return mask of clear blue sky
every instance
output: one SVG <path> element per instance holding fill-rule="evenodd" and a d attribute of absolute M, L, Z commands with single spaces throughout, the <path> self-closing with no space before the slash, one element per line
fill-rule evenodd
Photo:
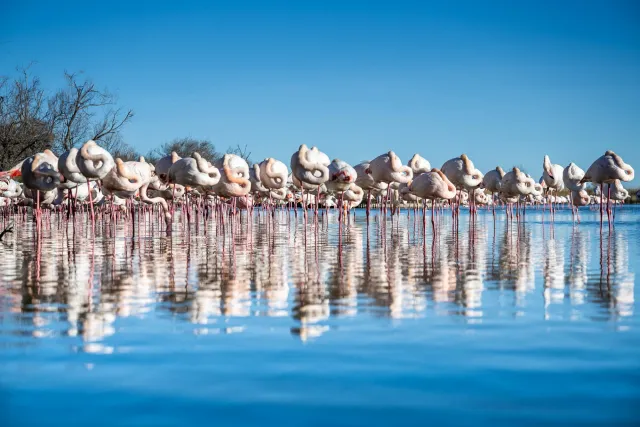
<path fill-rule="evenodd" d="M 405 161 L 417 151 L 438 167 L 447 159 L 466 152 L 481 169 L 521 165 L 538 178 L 544 153 L 563 166 L 572 160 L 585 168 L 607 149 L 613 149 L 640 169 L 640 2 L 607 0 L 561 1 L 395 1 L 177 1 L 164 3 L 160 1 L 56 1 L 0 0 L 0 74 L 11 74 L 16 66 L 36 61 L 35 69 L 49 89 L 63 84 L 62 71 L 83 71 L 97 83 L 118 93 L 121 104 L 136 110 L 134 121 L 123 131 L 126 141 L 143 151 L 176 137 L 189 136 L 211 139 L 220 150 L 236 144 L 248 145 L 255 161 L 271 155 L 287 162 L 300 143 L 318 146 L 332 158 L 339 157 L 353 164 L 392 149 Z"/>

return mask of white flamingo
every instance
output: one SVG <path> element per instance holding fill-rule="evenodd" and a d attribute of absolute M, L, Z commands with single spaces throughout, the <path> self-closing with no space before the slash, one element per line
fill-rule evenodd
<path fill-rule="evenodd" d="M 604 184 L 612 183 L 617 179 L 623 182 L 628 182 L 634 179 L 634 169 L 629 165 L 624 162 L 622 158 L 609 149 L 604 155 L 595 160 L 586 172 L 581 182 L 591 182 L 600 186 L 601 193 L 600 202 L 600 213 L 601 225 L 603 221 L 603 211 L 602 198 L 604 195 L 603 190 Z M 610 201 L 607 199 L 607 215 L 610 226 L 611 224 L 610 216 L 611 210 Z"/>
<path fill-rule="evenodd" d="M 328 167 L 331 162 L 328 156 L 314 147 L 310 149 L 303 143 L 297 151 L 292 155 L 290 165 L 294 184 L 303 191 L 317 190 L 317 194 L 316 203 L 319 198 L 320 192 L 320 186 L 326 182 L 329 178 L 329 171 Z M 305 202 L 305 216 L 307 205 Z"/>
<path fill-rule="evenodd" d="M 388 186 L 387 182 L 376 181 L 371 174 L 370 165 L 370 161 L 365 161 L 355 166 L 354 169 L 356 171 L 357 177 L 355 183 L 361 188 L 368 193 L 367 198 L 366 215 L 368 220 L 370 213 L 370 208 L 372 193 L 379 193 L 377 192 L 386 193 Z"/>
<path fill-rule="evenodd" d="M 423 199 L 427 199 L 432 201 L 432 226 L 435 233 L 435 205 L 437 200 L 450 200 L 456 197 L 456 187 L 441 170 L 435 168 L 428 172 L 424 173 L 418 176 L 409 183 L 409 188 L 413 194 Z"/>
<path fill-rule="evenodd" d="M 71 148 L 70 150 L 62 154 L 58 159 L 58 169 L 65 179 L 60 185 L 61 188 L 66 189 L 71 189 L 76 187 L 80 184 L 87 183 L 87 178 L 82 173 L 77 164 L 78 148 Z"/>
<path fill-rule="evenodd" d="M 423 173 L 429 172 L 431 170 L 431 166 L 429 162 L 417 153 L 409 160 L 408 165 L 412 170 L 413 174 L 413 178 Z"/>
<path fill-rule="evenodd" d="M 273 158 L 268 158 L 259 164 L 259 169 L 260 179 L 265 187 L 270 190 L 282 189 L 286 187 L 289 172 L 287 166 L 282 162 Z"/>
<path fill-rule="evenodd" d="M 519 203 L 521 198 L 530 194 L 534 191 L 535 184 L 534 180 L 521 171 L 518 167 L 514 167 L 511 171 L 507 172 L 502 179 L 500 185 L 500 192 L 504 194 L 505 198 L 508 200 L 516 199 L 516 203 L 518 204 L 516 212 L 516 216 L 519 217 Z"/>
<path fill-rule="evenodd" d="M 490 171 L 485 174 L 482 181 L 484 186 L 487 191 L 491 192 L 492 197 L 493 213 L 495 218 L 495 194 L 499 193 L 500 189 L 500 185 L 501 181 L 505 174 L 504 170 L 498 165 L 496 168 Z"/>
<path fill-rule="evenodd" d="M 400 184 L 407 184 L 413 177 L 413 172 L 411 167 L 403 165 L 400 159 L 393 151 L 389 151 L 388 153 L 380 155 L 371 161 L 369 167 L 370 172 L 374 180 L 378 182 L 384 182 L 388 184 L 387 193 L 384 204 L 385 210 L 387 201 L 390 197 L 391 188 L 398 189 Z M 394 211 L 392 210 L 392 216 Z"/>
<path fill-rule="evenodd" d="M 566 188 L 570 191 L 580 192 L 585 189 L 586 185 L 585 183 L 581 182 L 584 177 L 585 173 L 582 169 L 575 164 L 576 163 L 571 162 L 563 171 L 563 183 Z"/>
<path fill-rule="evenodd" d="M 254 165 L 254 169 L 259 178 L 259 180 L 269 196 L 270 200 L 284 200 L 287 194 L 286 189 L 289 172 L 287 166 L 282 162 L 273 158 L 267 158 L 258 165 Z"/>
<path fill-rule="evenodd" d="M 544 181 L 549 194 L 553 191 L 555 196 L 564 189 L 563 174 L 564 169 L 561 165 L 557 164 L 552 164 L 548 155 L 545 155 L 543 161 L 543 171 L 542 178 Z M 555 202 L 552 202 L 550 206 L 552 213 L 555 212 Z"/>
<path fill-rule="evenodd" d="M 246 161 L 240 156 L 232 154 L 225 154 L 218 164 L 223 171 L 219 182 L 214 188 L 216 193 L 224 197 L 233 198 L 243 197 L 247 195 L 251 189 L 251 184 L 249 180 L 249 167 Z"/>
<path fill-rule="evenodd" d="M 460 156 L 449 160 L 444 163 L 441 170 L 454 185 L 458 190 L 473 190 L 482 184 L 483 175 L 475 166 L 465 153 Z"/>
<path fill-rule="evenodd" d="M 260 164 L 256 163 L 252 165 L 249 171 L 250 175 L 249 174 L 249 178 L 251 185 L 251 192 L 256 195 L 269 195 L 269 189 L 265 187 L 261 179 L 260 168 Z"/>
<path fill-rule="evenodd" d="M 167 183 L 169 176 L 169 171 L 172 165 L 176 162 L 182 158 L 174 151 L 169 155 L 165 156 L 158 160 L 155 164 L 155 172 L 158 177 L 161 181 Z"/>
<path fill-rule="evenodd" d="M 167 228 L 170 228 L 171 215 L 166 200 L 161 197 L 156 197 L 150 198 L 147 193 L 148 188 L 154 176 L 154 166 L 145 161 L 144 157 L 140 157 L 139 161 L 134 161 L 124 162 L 119 158 L 115 160 L 116 167 L 111 170 L 102 180 L 104 189 L 122 198 L 133 198 L 138 193 L 141 201 L 150 204 L 160 204 L 164 212 Z"/>
<path fill-rule="evenodd" d="M 185 186 L 200 188 L 205 190 L 212 191 L 214 186 L 220 181 L 221 176 L 219 170 L 208 161 L 201 157 L 200 153 L 194 152 L 192 157 L 177 159 L 172 164 L 168 171 L 168 181 Z"/>
<path fill-rule="evenodd" d="M 355 183 L 357 177 L 357 173 L 354 168 L 347 163 L 339 159 L 334 159 L 329 166 L 329 179 L 325 184 L 328 192 L 332 192 L 338 194 L 340 197 L 340 205 L 342 205 L 344 193 L 346 191 Z M 339 221 L 342 221 L 342 209 L 340 212 Z M 356 187 L 361 191 L 363 190 L 359 187 Z"/>
<path fill-rule="evenodd" d="M 343 196 L 343 201 L 346 202 L 343 207 L 347 210 L 357 207 L 362 201 L 364 196 L 364 191 L 358 186 L 354 183 L 350 183 L 352 184 L 344 191 Z"/>
<path fill-rule="evenodd" d="M 580 223 L 579 210 L 578 208 L 581 206 L 585 206 L 589 205 L 591 199 L 585 190 L 570 190 L 570 200 L 573 210 L 575 211 L 574 218 L 577 217 L 577 222 Z"/>
<path fill-rule="evenodd" d="M 76 156 L 76 164 L 82 174 L 88 181 L 101 180 L 115 167 L 115 161 L 109 152 L 103 148 L 98 146 L 95 141 L 89 140 L 82 145 Z M 92 223 L 92 227 L 95 223 L 95 216 L 93 204 L 90 200 L 90 204 Z M 89 190 L 90 198 L 93 196 Z"/>

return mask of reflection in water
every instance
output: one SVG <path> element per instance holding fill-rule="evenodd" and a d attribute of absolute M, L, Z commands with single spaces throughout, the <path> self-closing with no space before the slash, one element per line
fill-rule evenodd
<path fill-rule="evenodd" d="M 104 343 L 105 338 L 117 333 L 116 319 L 124 317 L 146 318 L 151 315 L 191 323 L 195 334 L 245 332 L 247 317 L 289 318 L 289 331 L 303 340 L 331 331 L 332 320 L 366 315 L 396 319 L 423 317 L 430 312 L 440 315 L 459 315 L 469 323 L 479 323 L 488 308 L 516 316 L 537 313 L 533 307 L 544 306 L 544 319 L 584 319 L 584 308 L 596 304 L 605 308 L 607 320 L 633 315 L 635 275 L 630 271 L 628 235 L 615 229 L 601 236 L 590 229 L 532 222 L 495 222 L 482 213 L 477 219 L 461 217 L 457 226 L 449 215 L 437 216 L 439 232 L 434 236 L 419 216 L 373 217 L 368 226 L 363 216 L 352 217 L 340 228 L 336 213 L 323 214 L 318 222 L 312 217 L 306 226 L 302 216 L 284 210 L 272 215 L 256 213 L 249 222 L 246 213 L 225 224 L 213 220 L 177 230 L 169 237 L 158 232 L 159 228 L 143 224 L 133 238 L 127 226 L 121 223 L 116 230 L 96 230 L 95 237 L 78 222 L 66 228 L 52 221 L 37 238 L 28 224 L 16 229 L 16 234 L 1 246 L 0 311 L 20 325 L 19 334 L 40 338 L 56 335 L 81 336 L 84 351 L 109 353 L 115 350 Z M 599 247 L 599 264 L 593 252 Z"/>

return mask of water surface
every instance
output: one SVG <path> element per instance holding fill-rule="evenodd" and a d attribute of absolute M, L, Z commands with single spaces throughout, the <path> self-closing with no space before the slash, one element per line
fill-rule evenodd
<path fill-rule="evenodd" d="M 617 210 L 615 228 L 599 230 L 599 213 L 583 209 L 581 225 L 573 224 L 570 210 L 557 213 L 553 223 L 537 209 L 529 209 L 521 225 L 483 210 L 474 222 L 463 212 L 456 228 L 448 211 L 439 216 L 434 239 L 428 215 L 425 230 L 420 213 L 404 212 L 392 219 L 373 214 L 369 227 L 361 210 L 340 229 L 335 211 L 317 221 L 289 212 L 240 218 L 224 224 L 215 219 L 188 226 L 181 217 L 168 237 L 157 223 L 119 224 L 114 228 L 98 225 L 94 233 L 80 219 L 67 224 L 52 217 L 37 237 L 30 222 L 19 222 L 0 247 L 0 425 L 13 426 L 335 425 L 569 425 L 637 425 L 640 411 L 640 326 L 637 313 L 636 267 L 640 258 L 640 208 L 626 207 Z"/>

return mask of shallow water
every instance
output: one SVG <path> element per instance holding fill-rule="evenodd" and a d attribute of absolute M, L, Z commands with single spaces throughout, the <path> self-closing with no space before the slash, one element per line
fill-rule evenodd
<path fill-rule="evenodd" d="M 490 212 L 482 210 L 474 223 L 463 212 L 456 232 L 449 212 L 439 216 L 434 240 L 428 215 L 424 231 L 421 214 L 383 219 L 375 213 L 368 228 L 362 210 L 340 232 L 336 212 L 318 222 L 288 213 L 255 216 L 249 226 L 246 215 L 225 226 L 213 220 L 186 229 L 179 218 L 169 238 L 155 225 L 97 227 L 94 235 L 80 220 L 65 227 L 53 217 L 37 239 L 30 223 L 19 223 L 0 245 L 0 425 L 55 426 L 294 425 L 493 425 L 637 425 L 640 412 L 640 326 L 636 306 L 636 270 L 640 256 L 640 208 L 618 208 L 615 229 L 600 232 L 598 212 L 581 210 L 582 224 L 574 226 L 570 211 L 558 212 L 552 225 L 540 210 L 528 209 L 523 225 L 508 223 L 500 212 L 495 222 Z"/>

